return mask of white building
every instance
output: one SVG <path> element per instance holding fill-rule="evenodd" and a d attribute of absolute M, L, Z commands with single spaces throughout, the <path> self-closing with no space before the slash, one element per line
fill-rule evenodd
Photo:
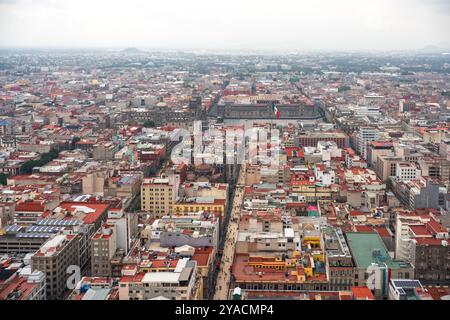
<path fill-rule="evenodd" d="M 354 115 L 360 117 L 370 116 L 375 117 L 379 117 L 383 114 L 380 111 L 380 107 L 378 106 L 358 106 L 353 109 L 354 113 Z"/>
<path fill-rule="evenodd" d="M 357 151 L 361 157 L 365 160 L 367 159 L 367 144 L 373 141 L 379 140 L 380 134 L 380 133 L 377 129 L 369 127 L 361 127 L 358 133 L 356 134 L 355 141 Z"/>
<path fill-rule="evenodd" d="M 316 181 L 321 182 L 319 183 L 326 187 L 336 183 L 336 175 L 334 170 L 324 168 L 323 166 L 317 165 L 314 169 Z"/>
<path fill-rule="evenodd" d="M 142 276 L 138 276 L 137 272 L 137 268 L 128 270 L 122 270 L 123 276 L 119 283 L 119 300 L 148 300 L 161 297 L 173 300 L 193 300 L 196 296 L 198 283 L 197 280 L 197 262 L 188 258 L 179 259 L 173 272 L 159 271 L 161 272 L 147 272 Z"/>
<path fill-rule="evenodd" d="M 425 292 L 424 288 L 419 280 L 405 279 L 391 279 L 389 285 L 389 294 L 388 296 L 389 300 L 432 300 L 431 296 Z"/>
<path fill-rule="evenodd" d="M 341 157 L 342 155 L 342 149 L 339 148 L 335 142 L 331 141 L 319 141 L 317 147 L 317 149 L 321 151 L 322 155 L 322 161 L 326 162 L 331 160 L 331 158 Z"/>
<path fill-rule="evenodd" d="M 396 180 L 400 182 L 416 180 L 417 179 L 421 176 L 421 170 L 417 168 L 415 164 L 407 162 L 401 162 L 396 164 Z"/>

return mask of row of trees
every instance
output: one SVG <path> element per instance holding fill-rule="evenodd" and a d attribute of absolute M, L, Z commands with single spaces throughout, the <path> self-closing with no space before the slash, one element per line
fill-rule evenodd
<path fill-rule="evenodd" d="M 39 167 L 43 166 L 48 163 L 57 158 L 60 152 L 54 149 L 53 149 L 48 152 L 49 153 L 44 153 L 39 160 L 30 160 L 22 164 L 21 168 L 20 169 L 21 174 L 31 174 L 34 167 Z"/>
<path fill-rule="evenodd" d="M 340 86 L 338 89 L 338 91 L 339 93 L 351 90 L 352 89 L 348 86 L 344 85 L 345 86 Z"/>
<path fill-rule="evenodd" d="M 156 175 L 166 164 L 169 160 L 169 157 L 165 155 L 160 158 L 158 163 L 156 163 L 153 165 L 145 168 L 144 171 L 144 176 L 147 177 L 152 177 Z"/>

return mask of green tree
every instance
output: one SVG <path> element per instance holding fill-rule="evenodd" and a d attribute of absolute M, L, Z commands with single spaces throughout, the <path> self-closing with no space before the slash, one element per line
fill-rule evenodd
<path fill-rule="evenodd" d="M 156 126 L 154 121 L 152 120 L 148 120 L 144 122 L 143 126 L 147 128 L 154 128 Z"/>
<path fill-rule="evenodd" d="M 341 86 L 338 88 L 338 92 L 342 92 L 349 91 L 351 88 L 348 86 Z"/>
<path fill-rule="evenodd" d="M 81 139 L 82 138 L 76 136 L 74 137 L 73 138 L 71 142 L 71 150 L 74 150 L 76 147 L 76 143 L 80 141 Z"/>
<path fill-rule="evenodd" d="M 155 166 L 149 166 L 144 169 L 144 176 L 147 177 L 151 177 L 155 176 L 158 171 L 156 167 L 155 169 Z"/>
<path fill-rule="evenodd" d="M 39 167 L 43 166 L 58 157 L 59 153 L 59 151 L 55 149 L 53 149 L 46 153 L 42 154 L 41 158 L 38 160 L 30 160 L 22 164 L 20 171 L 23 174 L 31 174 L 34 167 Z"/>
<path fill-rule="evenodd" d="M 160 168 L 169 160 L 167 156 L 162 156 L 159 160 L 159 166 Z"/>
<path fill-rule="evenodd" d="M 387 178 L 384 182 L 386 186 L 386 191 L 391 191 L 393 187 L 393 183 L 391 178 Z"/>
<path fill-rule="evenodd" d="M 0 184 L 3 185 L 7 185 L 7 178 L 10 176 L 4 173 L 0 173 Z"/>

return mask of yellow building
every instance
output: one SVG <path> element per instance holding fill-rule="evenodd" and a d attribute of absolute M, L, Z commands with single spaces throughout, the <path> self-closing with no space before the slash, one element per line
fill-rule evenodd
<path fill-rule="evenodd" d="M 298 193 L 300 196 L 304 196 L 307 202 L 315 202 L 319 200 L 327 200 L 331 199 L 333 192 L 332 188 L 328 187 L 321 186 L 313 182 L 305 182 L 301 181 L 300 183 L 293 183 L 292 188 L 292 193 Z"/>
<path fill-rule="evenodd" d="M 251 256 L 248 262 L 248 265 L 251 266 L 264 269 L 264 268 L 271 269 L 283 270 L 287 266 L 286 262 L 279 257 L 269 257 Z"/>
<path fill-rule="evenodd" d="M 139 270 L 146 273 L 149 272 L 174 272 L 176 268 L 177 264 L 177 260 L 168 261 L 170 260 L 158 260 L 154 261 L 146 260 L 142 260 L 139 266 Z"/>
<path fill-rule="evenodd" d="M 422 134 L 423 139 L 425 143 L 440 143 L 446 135 L 447 131 L 447 128 L 421 128 L 418 132 Z"/>
<path fill-rule="evenodd" d="M 165 215 L 172 213 L 173 206 L 175 202 L 176 197 L 176 193 L 173 186 L 169 183 L 169 179 L 161 179 L 154 178 L 150 179 L 145 179 L 141 187 L 141 208 L 142 210 L 150 212 L 155 218 L 159 218 Z"/>
<path fill-rule="evenodd" d="M 225 211 L 225 199 L 203 198 L 193 198 L 176 204 L 173 207 L 173 213 L 184 213 L 197 212 L 201 211 L 218 213 L 223 214 Z"/>
<path fill-rule="evenodd" d="M 305 236 L 303 239 L 303 245 L 306 246 L 309 244 L 311 248 L 316 248 L 320 249 L 320 242 L 321 244 L 320 237 L 318 236 Z"/>

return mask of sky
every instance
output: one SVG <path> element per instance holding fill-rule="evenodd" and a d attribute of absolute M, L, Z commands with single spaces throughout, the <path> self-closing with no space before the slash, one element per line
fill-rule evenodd
<path fill-rule="evenodd" d="M 53 48 L 124 48 L 129 47 L 163 49 L 219 49 L 242 50 L 382 50 L 416 50 L 431 45 L 446 49 L 450 48 L 450 0 L 237 0 L 45 0 L 0 0 L 0 47 Z"/>

